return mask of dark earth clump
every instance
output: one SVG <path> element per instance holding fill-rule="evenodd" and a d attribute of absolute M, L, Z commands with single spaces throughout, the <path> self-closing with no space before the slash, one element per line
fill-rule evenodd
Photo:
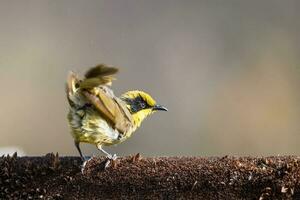
<path fill-rule="evenodd" d="M 0 199 L 261 199 L 300 199 L 300 157 L 292 156 L 266 157 L 262 158 L 248 157 L 209 157 L 205 158 L 199 157 L 168 157 L 142 158 L 138 155 L 130 157 L 119 158 L 104 169 L 105 161 L 104 157 L 94 158 L 88 162 L 82 174 L 80 169 L 81 162 L 79 157 L 59 157 L 53 154 L 48 154 L 43 157 L 18 157 L 16 155 L 0 157 Z"/>

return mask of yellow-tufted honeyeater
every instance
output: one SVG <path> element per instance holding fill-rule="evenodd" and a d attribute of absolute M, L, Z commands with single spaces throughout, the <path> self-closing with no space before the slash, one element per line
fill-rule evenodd
<path fill-rule="evenodd" d="M 103 150 L 102 146 L 107 146 L 117 144 L 122 142 L 129 138 L 132 134 L 141 124 L 146 117 L 156 111 L 167 111 L 166 108 L 156 103 L 154 99 L 148 94 L 142 91 L 135 90 L 133 91 L 128 91 L 119 97 L 115 96 L 110 87 L 115 75 L 119 69 L 102 64 L 101 64 L 90 69 L 86 72 L 85 76 L 82 80 L 74 73 L 70 71 L 67 81 L 66 93 L 70 107 L 68 115 L 68 119 L 75 145 L 83 161 L 85 160 L 79 145 L 81 142 L 86 143 L 95 144 L 99 150 L 106 154 L 109 159 L 116 159 L 116 154 L 112 155 Z"/>

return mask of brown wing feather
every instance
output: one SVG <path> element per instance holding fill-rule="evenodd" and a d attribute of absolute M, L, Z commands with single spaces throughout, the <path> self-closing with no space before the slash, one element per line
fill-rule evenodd
<path fill-rule="evenodd" d="M 83 89 L 91 89 L 96 87 L 100 85 L 106 85 L 110 83 L 112 81 L 108 78 L 110 77 L 104 77 L 100 78 L 92 78 L 84 79 L 80 84 L 80 88 Z"/>
<path fill-rule="evenodd" d="M 111 82 L 116 79 L 112 76 L 118 72 L 118 69 L 113 67 L 110 67 L 104 64 L 100 64 L 88 70 L 85 75 L 85 79 L 80 83 L 80 88 L 85 89 L 91 89 L 98 86 L 103 85 L 111 85 Z"/>
<path fill-rule="evenodd" d="M 118 69 L 114 67 L 109 66 L 104 64 L 100 64 L 98 65 L 94 67 L 93 67 L 86 72 L 85 77 L 86 79 L 91 78 L 100 77 L 100 78 L 104 76 L 109 76 L 117 73 L 118 71 Z"/>
<path fill-rule="evenodd" d="M 104 89 L 98 88 L 97 87 L 97 92 L 89 91 L 83 91 L 84 96 L 85 96 L 90 103 L 92 103 L 99 112 L 101 116 L 105 119 L 115 128 L 121 133 L 125 133 L 132 124 L 132 118 L 128 110 L 124 104 L 116 97 L 111 95 L 110 93 L 105 91 Z M 106 90 L 110 90 L 107 87 Z"/>
<path fill-rule="evenodd" d="M 132 120 L 132 116 L 129 110 L 126 106 L 126 103 L 124 102 L 120 99 L 116 97 L 115 100 L 119 107 L 122 112 L 128 120 L 128 121 L 132 122 L 133 118 Z"/>
<path fill-rule="evenodd" d="M 80 82 L 80 88 L 83 94 L 90 103 L 94 105 L 97 110 L 98 110 L 100 115 L 110 123 L 114 128 L 118 129 L 120 133 L 125 133 L 132 124 L 132 118 L 126 106 L 121 100 L 114 96 L 112 91 L 106 86 L 111 84 L 112 80 L 114 80 L 113 75 L 118 72 L 118 68 L 111 67 L 101 64 L 92 68 L 86 72 L 84 80 Z"/>
<path fill-rule="evenodd" d="M 116 115 L 116 121 L 119 123 L 116 123 L 116 127 L 119 131 L 119 129 L 124 129 L 129 130 L 127 129 L 133 125 L 133 120 L 131 115 L 124 102 L 118 98 L 116 96 L 115 101 L 116 103 L 119 107 L 120 114 Z"/>
<path fill-rule="evenodd" d="M 110 112 L 105 104 L 99 97 L 99 96 L 92 94 L 91 93 L 87 91 L 82 91 L 83 94 L 91 104 L 93 104 L 95 107 L 99 112 L 101 116 L 113 126 L 114 126 L 115 122 L 115 118 L 114 115 Z"/>

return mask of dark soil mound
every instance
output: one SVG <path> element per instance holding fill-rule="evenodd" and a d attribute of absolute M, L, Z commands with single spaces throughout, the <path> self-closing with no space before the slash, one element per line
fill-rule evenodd
<path fill-rule="evenodd" d="M 80 168 L 81 161 L 78 157 L 59 157 L 53 154 L 49 154 L 44 157 L 13 157 L 0 157 L 0 199 L 116 199 L 300 199 L 300 189 L 299 185 L 300 177 L 300 158 L 291 156 L 259 158 L 249 157 L 211 157 L 207 158 L 195 157 L 171 157 L 141 158 L 139 156 L 120 158 L 104 170 L 105 158 L 95 158 L 89 161 L 83 173 Z"/>

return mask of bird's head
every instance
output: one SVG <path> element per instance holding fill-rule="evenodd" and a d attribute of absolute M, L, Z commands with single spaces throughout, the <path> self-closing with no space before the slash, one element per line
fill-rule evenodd
<path fill-rule="evenodd" d="M 164 107 L 156 103 L 156 101 L 148 94 L 145 92 L 136 90 L 134 91 L 129 91 L 122 95 L 121 99 L 126 103 L 127 107 L 132 115 L 134 121 L 135 127 L 139 127 L 142 121 L 149 115 L 157 111 L 167 111 L 167 108 Z"/>

